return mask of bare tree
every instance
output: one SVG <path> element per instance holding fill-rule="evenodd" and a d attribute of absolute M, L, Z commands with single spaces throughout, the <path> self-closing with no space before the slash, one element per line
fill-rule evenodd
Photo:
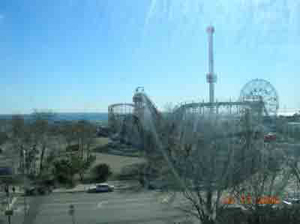
<path fill-rule="evenodd" d="M 76 126 L 77 132 L 76 136 L 77 136 L 78 141 L 79 145 L 79 149 L 81 152 L 81 156 L 83 160 L 84 158 L 84 152 L 86 155 L 86 159 L 88 159 L 90 157 L 91 153 L 91 147 L 93 146 L 95 138 L 96 131 L 96 127 L 92 123 L 82 120 L 78 122 Z"/>
<path fill-rule="evenodd" d="M 23 151 L 27 149 L 28 144 L 30 141 L 30 136 L 28 130 L 29 130 L 29 126 L 25 123 L 24 117 L 21 115 L 15 115 L 12 117 L 11 124 L 11 134 L 12 152 L 14 153 L 16 152 L 19 156 L 19 169 L 25 169 L 23 162 Z"/>
<path fill-rule="evenodd" d="M 284 153 L 279 149 L 277 149 L 270 145 L 266 144 L 258 151 L 253 152 L 253 159 L 255 160 L 254 169 L 254 174 L 250 175 L 241 183 L 233 187 L 231 194 L 235 201 L 246 209 L 250 217 L 248 221 L 249 224 L 254 223 L 265 223 L 269 221 L 274 211 L 274 206 L 279 203 L 279 199 L 284 195 L 284 191 L 292 177 L 292 172 L 288 165 L 288 161 Z"/>
<path fill-rule="evenodd" d="M 295 148 L 290 148 L 286 149 L 288 155 L 288 159 L 287 159 L 289 167 L 291 168 L 292 174 L 294 179 L 297 184 L 298 191 L 300 188 L 300 155 L 299 148 L 297 147 L 293 147 Z"/>
<path fill-rule="evenodd" d="M 200 116 L 200 114 L 185 114 L 179 116 L 175 113 L 160 122 L 143 122 L 144 134 L 147 134 L 148 141 L 145 150 L 145 157 L 148 163 L 160 170 L 160 174 L 167 183 L 170 191 L 177 192 L 181 192 L 188 203 L 184 206 L 181 209 L 199 219 L 200 223 L 207 223 L 211 224 L 219 222 L 222 212 L 228 205 L 220 203 L 223 195 L 227 193 L 235 186 L 241 183 L 250 176 L 255 173 L 255 164 L 254 155 L 263 142 L 262 133 L 255 131 L 255 118 L 251 116 L 250 112 L 246 111 L 245 115 L 240 119 L 234 116 L 229 116 L 225 117 L 219 116 Z M 159 161 L 165 161 L 161 164 Z"/>
<path fill-rule="evenodd" d="M 11 125 L 12 133 L 11 138 L 14 151 L 17 151 L 20 156 L 19 160 L 21 169 L 24 169 L 24 165 L 26 165 L 26 170 L 29 175 L 33 176 L 42 175 L 44 168 L 44 163 L 47 156 L 47 151 L 51 149 L 49 152 L 55 148 L 55 140 L 57 136 L 53 128 L 53 124 L 50 122 L 55 115 L 51 112 L 46 112 L 34 111 L 26 121 L 23 116 L 19 115 L 12 116 Z M 23 164 L 24 158 L 26 159 L 25 164 Z"/>
<path fill-rule="evenodd" d="M 185 210 L 198 218 L 203 223 L 216 223 L 219 221 L 221 212 L 227 205 L 221 203 L 221 199 L 224 194 L 235 185 L 242 181 L 244 176 L 250 175 L 252 170 L 244 169 L 249 166 L 249 162 L 244 160 L 247 156 L 245 152 L 251 143 L 252 138 L 248 138 L 249 133 L 245 132 L 240 134 L 235 122 L 222 121 L 217 117 L 202 117 L 201 120 L 196 121 L 196 128 L 195 125 L 195 117 L 192 117 L 188 120 L 180 125 L 183 125 L 182 137 L 178 144 L 179 148 L 174 156 L 175 166 L 181 178 L 184 182 L 186 187 L 180 190 L 185 198 L 189 201 L 189 205 Z"/>
<path fill-rule="evenodd" d="M 59 133 L 63 138 L 67 145 L 66 149 L 71 149 L 71 151 L 66 153 L 69 154 L 68 158 L 71 163 L 77 164 L 77 170 L 80 176 L 81 181 L 85 172 L 89 166 L 93 161 L 92 152 L 92 148 L 95 142 L 96 129 L 95 125 L 85 120 L 81 120 L 76 122 L 65 122 L 61 124 Z M 73 148 L 76 151 L 72 151 Z"/>
<path fill-rule="evenodd" d="M 55 114 L 51 112 L 44 112 L 34 111 L 33 115 L 32 113 L 31 131 L 33 137 L 33 141 L 34 147 L 38 149 L 40 154 L 39 159 L 39 175 L 43 174 L 44 168 L 44 163 L 45 157 L 47 150 L 48 149 L 52 148 L 54 142 L 56 137 L 52 131 L 51 126 L 53 124 L 49 123 L 54 119 Z"/>
<path fill-rule="evenodd" d="M 76 145 L 78 151 L 82 159 L 89 157 L 91 153 L 91 149 L 94 143 L 96 131 L 96 126 L 93 124 L 89 122 L 84 120 L 79 120 L 81 121 L 72 122 L 64 121 L 66 122 L 61 122 L 58 126 L 58 131 L 60 135 L 63 139 L 66 144 L 67 148 Z"/>

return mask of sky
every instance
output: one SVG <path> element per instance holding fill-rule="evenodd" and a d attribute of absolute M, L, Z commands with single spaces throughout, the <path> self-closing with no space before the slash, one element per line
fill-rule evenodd
<path fill-rule="evenodd" d="M 300 107 L 300 100 L 298 96 L 300 61 L 300 0 L 217 0 L 213 1 L 201 0 L 26 0 L 0 0 L 0 90 L 0 114 L 23 113 L 31 113 L 34 109 L 58 112 L 106 112 L 109 104 L 131 102 L 136 87 L 143 86 L 150 99 L 162 110 L 169 102 L 173 105 L 186 101 L 208 100 L 208 85 L 205 77 L 208 72 L 208 48 L 206 26 L 211 25 L 215 26 L 214 47 L 215 72 L 218 78 L 215 88 L 215 96 L 220 101 L 237 100 L 244 85 L 253 79 L 264 79 L 271 83 L 278 93 L 280 109 L 292 110 Z"/>

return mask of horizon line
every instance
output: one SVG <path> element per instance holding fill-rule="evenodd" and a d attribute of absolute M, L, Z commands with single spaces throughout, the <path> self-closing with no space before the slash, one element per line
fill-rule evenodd
<path fill-rule="evenodd" d="M 82 113 L 80 114 L 85 113 L 85 114 L 92 113 L 100 113 L 98 114 L 104 113 L 108 113 L 108 111 L 104 112 L 85 112 L 87 111 L 83 112 L 61 112 L 45 111 L 37 111 L 42 113 L 44 112 L 48 113 L 47 112 L 55 114 L 77 114 Z M 1 113 L 0 111 L 0 116 L 7 115 L 30 115 L 34 113 L 35 112 L 27 113 Z"/>

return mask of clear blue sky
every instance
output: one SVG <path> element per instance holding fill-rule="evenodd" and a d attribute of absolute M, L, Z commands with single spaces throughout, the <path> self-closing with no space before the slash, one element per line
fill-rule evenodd
<path fill-rule="evenodd" d="M 204 28 L 210 24 L 215 25 L 215 71 L 218 76 L 215 96 L 220 100 L 237 99 L 242 86 L 252 79 L 259 78 L 268 80 L 278 91 L 281 108 L 300 108 L 299 92 L 300 82 L 300 0 L 218 0 L 214 1 L 192 0 L 28 0 L 0 0 L 0 69 L 1 73 L 0 84 L 0 113 L 30 113 L 34 109 L 51 109 L 56 112 L 106 112 L 109 104 L 121 102 L 131 102 L 134 90 L 138 86 L 144 86 L 147 93 L 160 109 L 170 101 L 174 104 L 187 100 L 208 99 L 208 87 L 205 77 L 208 70 L 207 55 L 207 35 Z"/>

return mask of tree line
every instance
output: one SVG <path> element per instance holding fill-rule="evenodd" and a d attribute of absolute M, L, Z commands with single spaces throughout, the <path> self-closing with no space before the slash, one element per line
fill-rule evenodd
<path fill-rule="evenodd" d="M 33 180 L 53 180 L 72 185 L 74 182 L 74 176 L 78 174 L 82 181 L 86 171 L 95 160 L 95 157 L 92 152 L 92 148 L 94 143 L 97 125 L 84 120 L 74 121 L 55 121 L 55 113 L 49 112 L 42 112 L 36 111 L 30 115 L 30 119 L 26 119 L 21 115 L 13 115 L 10 120 L 4 120 L 0 123 L 2 128 L 1 132 L 6 138 L 1 137 L 2 143 L 6 143 L 5 153 L 15 158 L 19 173 L 24 174 L 29 178 Z"/>

